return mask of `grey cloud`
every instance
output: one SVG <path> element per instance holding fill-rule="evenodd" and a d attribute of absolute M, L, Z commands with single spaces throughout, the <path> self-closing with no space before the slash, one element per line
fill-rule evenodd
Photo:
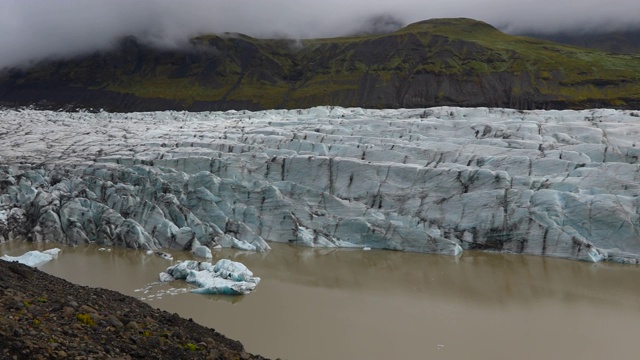
<path fill-rule="evenodd" d="M 193 36 L 204 33 L 238 32 L 260 37 L 287 37 L 292 38 L 327 37 L 394 27 L 393 21 L 404 24 L 436 17 L 470 17 L 488 22 L 506 31 L 514 33 L 529 31 L 547 32 L 558 31 L 588 31 L 640 27 L 640 2 L 633 0 L 541 0 L 534 2 L 527 0 L 508 1 L 504 0 L 475 1 L 467 0 L 398 0 L 394 1 L 368 0 L 328 0 L 322 1 L 300 0 L 33 0 L 0 0 L 0 67 L 22 65 L 45 58 L 58 58 L 110 48 L 120 36 L 133 35 L 157 46 L 179 46 Z M 379 19 L 393 19 L 386 23 Z"/>

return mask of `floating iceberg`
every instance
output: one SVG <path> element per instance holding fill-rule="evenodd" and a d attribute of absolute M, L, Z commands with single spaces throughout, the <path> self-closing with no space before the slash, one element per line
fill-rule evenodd
<path fill-rule="evenodd" d="M 221 259 L 215 265 L 205 262 L 201 262 L 193 260 L 184 261 L 174 266 L 168 267 L 165 272 L 159 274 L 160 281 L 166 282 L 176 280 L 184 280 L 191 284 L 197 285 L 199 288 L 191 291 L 195 293 L 208 294 L 241 295 L 248 294 L 254 290 L 260 281 L 260 277 L 255 277 L 251 271 L 243 264 L 226 259 Z"/>
<path fill-rule="evenodd" d="M 18 262 L 32 267 L 36 267 L 45 263 L 57 257 L 58 254 L 61 250 L 58 248 L 53 248 L 42 252 L 38 251 L 30 251 L 20 256 L 15 257 L 7 255 L 0 257 L 0 259 L 11 262 Z"/>
<path fill-rule="evenodd" d="M 158 251 L 156 251 L 155 254 L 160 257 L 167 260 L 173 260 L 173 256 L 170 254 L 166 252 Z"/>

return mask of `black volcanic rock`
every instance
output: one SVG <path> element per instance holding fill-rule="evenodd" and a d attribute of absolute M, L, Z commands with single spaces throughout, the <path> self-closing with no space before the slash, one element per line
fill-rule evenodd
<path fill-rule="evenodd" d="M 0 308 L 4 314 L 0 319 L 0 358 L 5 359 L 114 358 L 193 359 L 265 359 L 260 356 L 247 353 L 240 342 L 229 339 L 214 330 L 178 316 L 152 307 L 134 298 L 109 290 L 76 285 L 25 265 L 0 260 Z"/>

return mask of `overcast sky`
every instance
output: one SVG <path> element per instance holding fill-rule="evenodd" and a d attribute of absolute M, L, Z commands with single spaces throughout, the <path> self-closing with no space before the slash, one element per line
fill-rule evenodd
<path fill-rule="evenodd" d="M 239 32 L 260 37 L 286 37 L 295 38 L 336 36 L 359 30 L 372 16 L 391 15 L 404 24 L 436 17 L 469 17 L 485 21 L 508 32 L 537 31 L 548 32 L 557 31 L 617 29 L 640 26 L 640 0 L 493 0 L 483 1 L 461 0 L 399 0 L 391 1 L 369 0 L 168 0 L 0 0 L 0 67 L 20 65 L 47 57 L 63 57 L 108 48 L 118 37 L 133 35 L 161 46 L 176 46 L 197 34 L 223 32 Z"/>

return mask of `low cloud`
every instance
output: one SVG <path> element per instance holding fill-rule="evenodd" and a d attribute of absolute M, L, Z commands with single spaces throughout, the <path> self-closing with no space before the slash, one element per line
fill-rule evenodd
<path fill-rule="evenodd" d="M 259 37 L 283 37 L 294 38 L 329 37 L 357 33 L 389 31 L 412 22 L 439 17 L 467 17 L 483 20 L 510 33 L 572 31 L 578 32 L 614 30 L 640 27 L 640 2 L 627 0 L 585 0 L 578 2 L 571 0 L 508 1 L 504 0 L 477 1 L 465 0 L 400 0 L 393 2 L 377 0 L 331 0 L 321 1 L 299 0 L 69 0 L 0 0 L 0 68 L 7 66 L 23 66 L 47 58 L 60 58 L 107 49 L 123 36 L 132 35 L 156 46 L 171 47 L 186 43 L 190 37 L 205 33 L 238 32 Z"/>

